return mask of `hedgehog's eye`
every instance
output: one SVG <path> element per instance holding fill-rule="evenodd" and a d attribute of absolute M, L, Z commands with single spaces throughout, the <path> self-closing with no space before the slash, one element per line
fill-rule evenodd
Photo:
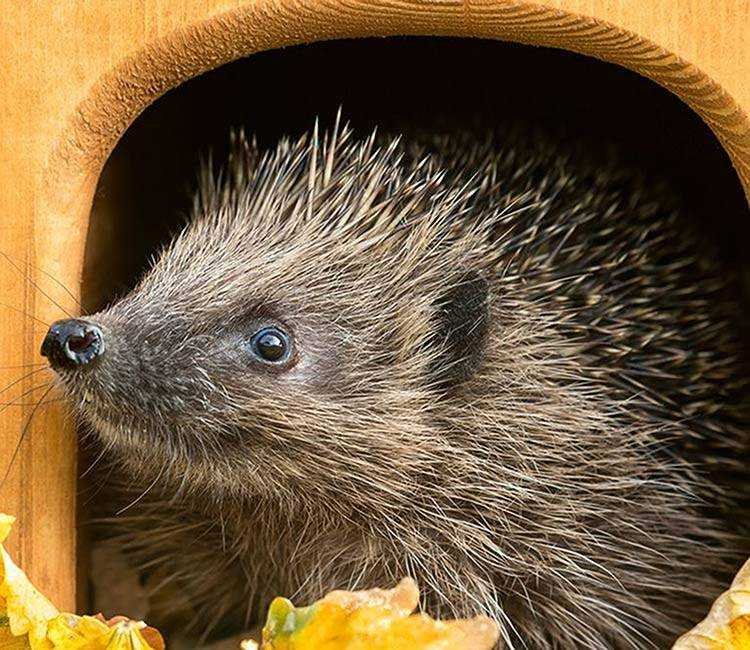
<path fill-rule="evenodd" d="M 253 354 L 263 361 L 271 363 L 280 363 L 288 360 L 291 350 L 291 345 L 288 337 L 283 331 L 276 327 L 265 327 L 254 334 L 250 342 L 250 348 Z"/>

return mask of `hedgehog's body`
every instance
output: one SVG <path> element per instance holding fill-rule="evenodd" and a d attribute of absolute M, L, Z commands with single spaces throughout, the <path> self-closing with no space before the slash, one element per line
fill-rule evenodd
<path fill-rule="evenodd" d="M 473 146 L 447 139 L 427 163 L 411 148 L 352 142 L 339 132 L 337 142 L 282 144 L 273 154 L 232 163 L 231 182 L 204 185 L 198 215 L 131 296 L 91 319 L 101 325 L 108 346 L 96 365 L 62 375 L 117 465 L 124 465 L 135 496 L 150 488 L 122 517 L 128 550 L 197 603 L 206 624 L 223 617 L 251 625 L 272 595 L 284 594 L 306 603 L 330 589 L 389 585 L 404 575 L 414 576 L 425 591 L 427 611 L 441 615 L 487 613 L 501 622 L 509 648 L 663 647 L 672 636 L 699 618 L 742 555 L 724 509 L 740 501 L 728 480 L 721 494 L 716 479 L 737 467 L 726 458 L 744 459 L 743 370 L 730 283 L 705 255 L 676 210 L 644 179 L 623 174 L 612 161 L 596 168 L 579 154 L 564 155 L 535 138 Z M 253 333 L 268 326 L 286 331 L 294 351 L 282 364 L 260 362 Z M 710 457 L 718 471 L 705 476 L 703 458 Z"/>

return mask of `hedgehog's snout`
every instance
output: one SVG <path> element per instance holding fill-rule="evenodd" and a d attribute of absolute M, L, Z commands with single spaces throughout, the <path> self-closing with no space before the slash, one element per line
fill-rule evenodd
<path fill-rule="evenodd" d="M 105 346 L 102 330 L 96 324 L 78 319 L 58 320 L 50 326 L 41 347 L 41 354 L 49 359 L 50 365 L 55 369 L 72 369 L 84 366 L 103 354 Z"/>

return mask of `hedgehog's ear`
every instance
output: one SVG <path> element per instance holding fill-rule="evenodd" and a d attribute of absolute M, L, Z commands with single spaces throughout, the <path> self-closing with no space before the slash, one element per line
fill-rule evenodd
<path fill-rule="evenodd" d="M 445 292 L 435 303 L 434 328 L 428 342 L 428 346 L 436 346 L 436 356 L 430 368 L 429 384 L 444 390 L 449 389 L 471 376 L 477 369 L 484 355 L 489 325 L 489 283 L 474 270 L 457 274 Z"/>

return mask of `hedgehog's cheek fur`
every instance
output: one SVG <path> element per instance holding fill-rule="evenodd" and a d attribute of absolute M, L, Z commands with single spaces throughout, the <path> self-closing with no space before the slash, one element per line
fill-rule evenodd
<path fill-rule="evenodd" d="M 359 404 L 339 405 L 330 401 L 303 395 L 296 396 L 295 417 L 290 417 L 283 403 L 247 404 L 243 410 L 226 411 L 221 429 L 204 426 L 198 421 L 172 426 L 156 426 L 149 420 L 123 417 L 115 407 L 90 403 L 83 406 L 82 413 L 103 444 L 112 450 L 137 483 L 147 485 L 158 479 L 161 488 L 200 501 L 209 493 L 213 501 L 253 499 L 259 495 L 283 503 L 312 501 L 318 509 L 334 503 L 338 511 L 368 517 L 385 507 L 408 502 L 425 472 L 434 476 L 436 463 L 443 464 L 447 455 L 438 449 L 440 436 L 419 413 L 425 413 L 427 402 L 416 400 L 410 391 L 396 391 L 376 399 L 388 412 L 379 412 L 368 403 L 373 397 L 362 398 Z M 400 425 L 389 430 L 384 420 L 396 413 Z M 360 454 L 359 468 L 353 472 L 351 465 L 352 454 Z M 368 502 L 370 508 L 362 508 L 362 502 Z"/>

